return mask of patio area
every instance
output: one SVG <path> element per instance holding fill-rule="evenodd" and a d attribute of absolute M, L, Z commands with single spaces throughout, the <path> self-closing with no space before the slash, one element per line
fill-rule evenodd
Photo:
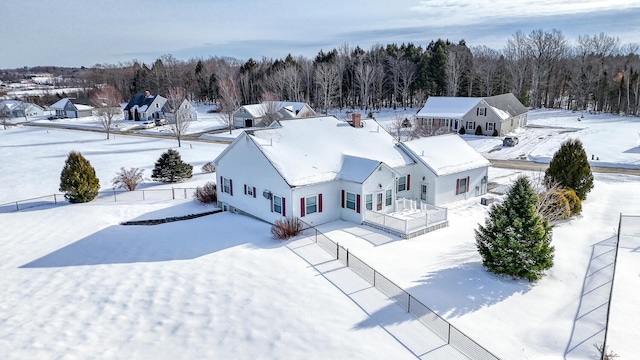
<path fill-rule="evenodd" d="M 369 210 L 365 210 L 363 224 L 369 226 L 385 231 L 403 238 L 408 239 L 448 226 L 447 213 L 447 209 L 428 204 L 421 201 L 410 199 L 397 199 L 395 202 L 395 211 L 386 213 Z"/>

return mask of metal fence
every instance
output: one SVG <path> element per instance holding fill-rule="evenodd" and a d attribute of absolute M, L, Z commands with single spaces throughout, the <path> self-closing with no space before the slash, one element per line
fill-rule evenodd
<path fill-rule="evenodd" d="M 113 190 L 100 191 L 94 201 L 134 202 L 132 201 L 153 201 L 176 200 L 187 199 L 192 197 L 196 188 L 173 188 L 169 189 L 149 189 L 129 191 L 117 189 Z M 68 204 L 63 194 L 59 193 L 34 198 L 26 199 L 0 204 L 0 213 L 7 213 L 26 210 L 42 206 L 51 205 Z"/>
<path fill-rule="evenodd" d="M 313 232 L 308 235 L 314 238 L 316 243 L 343 264 L 349 268 L 395 302 L 405 310 L 413 315 L 424 325 L 453 347 L 471 359 L 488 360 L 498 360 L 499 358 L 473 340 L 399 286 L 354 255 L 347 249 L 332 240 L 324 234 L 306 223 L 305 228 Z"/>

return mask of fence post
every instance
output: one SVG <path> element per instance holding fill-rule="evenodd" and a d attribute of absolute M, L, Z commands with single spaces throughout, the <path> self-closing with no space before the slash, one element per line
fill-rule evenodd
<path fill-rule="evenodd" d="M 57 204 L 57 198 L 55 193 L 53 194 L 54 198 L 54 204 Z"/>
<path fill-rule="evenodd" d="M 17 200 L 16 203 L 16 211 L 19 211 L 19 208 Z"/>
<path fill-rule="evenodd" d="M 142 190 L 143 201 L 147 200 L 145 198 L 145 190 Z"/>
<path fill-rule="evenodd" d="M 188 189 L 184 188 L 184 199 L 187 199 L 187 190 Z"/>
<path fill-rule="evenodd" d="M 451 343 L 450 339 L 451 335 L 451 324 L 447 322 L 448 324 L 448 329 L 447 340 L 447 344 L 450 344 Z"/>
<path fill-rule="evenodd" d="M 411 296 L 409 293 L 408 295 L 408 299 L 407 312 L 410 313 Z"/>
<path fill-rule="evenodd" d="M 349 251 L 350 250 L 346 249 L 346 266 L 349 267 Z"/>
<path fill-rule="evenodd" d="M 336 259 L 339 260 L 339 244 L 340 243 L 336 242 Z"/>
<path fill-rule="evenodd" d="M 113 190 L 114 202 L 117 202 L 116 194 L 115 189 Z"/>

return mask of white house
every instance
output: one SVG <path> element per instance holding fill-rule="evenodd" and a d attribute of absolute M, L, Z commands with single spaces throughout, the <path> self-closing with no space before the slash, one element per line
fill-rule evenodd
<path fill-rule="evenodd" d="M 432 149 L 428 143 L 417 142 L 407 145 L 397 144 L 392 136 L 373 119 L 354 120 L 353 125 L 330 116 L 309 118 L 304 121 L 288 120 L 279 121 L 280 126 L 245 131 L 226 148 L 214 161 L 218 178 L 218 202 L 223 209 L 248 214 L 271 223 L 288 216 L 296 216 L 312 226 L 340 219 L 381 228 L 405 237 L 446 225 L 446 210 L 433 206 L 466 198 L 469 194 L 480 195 L 485 188 L 473 189 L 486 178 L 489 163 L 456 135 L 449 135 L 435 146 L 461 146 L 463 150 L 455 149 L 440 149 L 443 158 L 429 167 L 425 163 L 429 156 L 436 156 L 438 149 Z M 460 191 L 460 179 L 464 179 L 464 190 Z M 469 155 L 473 157 L 464 161 L 457 158 Z M 421 198 L 424 184 L 427 193 Z M 422 148 L 430 150 L 422 154 Z"/>
<path fill-rule="evenodd" d="M 232 115 L 234 127 L 238 128 L 251 127 L 264 127 L 270 125 L 264 121 L 269 111 L 276 111 L 278 119 L 289 119 L 313 117 L 317 114 L 308 104 L 301 102 L 265 101 L 259 104 L 244 105 L 237 109 Z"/>
<path fill-rule="evenodd" d="M 44 109 L 36 104 L 24 102 L 16 100 L 5 100 L 0 102 L 0 110 L 6 117 L 11 118 L 24 118 L 26 113 L 26 116 L 40 116 L 44 115 Z"/>
<path fill-rule="evenodd" d="M 176 115 L 179 109 L 187 121 L 197 121 L 197 111 L 188 100 L 184 99 L 177 109 L 172 109 L 170 105 L 170 101 L 166 101 L 162 109 L 162 116 L 170 123 L 174 123 L 176 119 Z"/>
<path fill-rule="evenodd" d="M 134 94 L 123 110 L 124 112 L 124 119 L 129 120 L 142 121 L 158 119 L 162 117 L 162 108 L 166 102 L 167 99 L 159 95 L 152 95 L 148 90 L 143 94 Z"/>
<path fill-rule="evenodd" d="M 91 116 L 94 108 L 91 106 L 83 104 L 75 103 L 69 98 L 64 98 L 49 106 L 50 109 L 55 111 L 56 115 L 69 118 L 77 118 Z"/>
<path fill-rule="evenodd" d="M 481 127 L 483 135 L 493 135 L 495 130 L 499 136 L 506 134 L 519 127 L 526 125 L 527 117 L 527 108 L 511 93 L 488 97 L 429 97 L 422 109 L 415 115 L 417 124 L 438 128 L 444 127 L 452 131 L 458 131 L 463 127 L 467 133 L 474 134 L 477 127 Z"/>

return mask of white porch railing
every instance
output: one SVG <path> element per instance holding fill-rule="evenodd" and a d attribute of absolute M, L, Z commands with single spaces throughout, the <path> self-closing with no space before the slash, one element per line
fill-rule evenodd
<path fill-rule="evenodd" d="M 446 223 L 447 219 L 447 209 L 409 199 L 398 199 L 396 202 L 396 211 L 387 214 L 374 211 L 366 210 L 364 214 L 364 220 L 369 223 L 393 230 L 402 234 L 407 235 L 415 233 L 442 223 Z"/>

